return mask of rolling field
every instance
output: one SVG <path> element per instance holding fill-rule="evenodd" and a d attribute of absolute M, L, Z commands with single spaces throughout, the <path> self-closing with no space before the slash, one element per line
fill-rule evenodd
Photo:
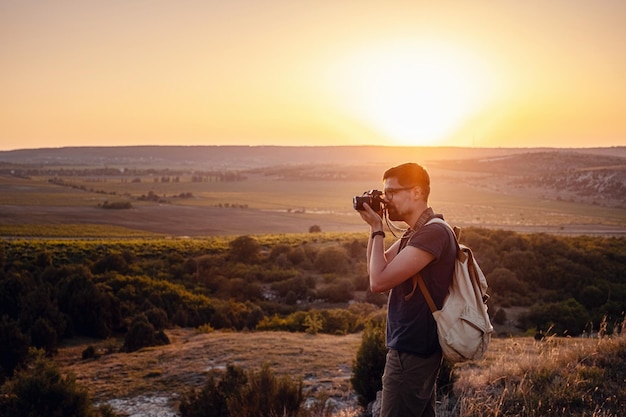
<path fill-rule="evenodd" d="M 152 176 L 122 178 L 65 177 L 63 185 L 50 183 L 47 177 L 26 177 L 0 176 L 0 236 L 72 236 L 78 225 L 88 226 L 106 236 L 109 232 L 116 236 L 122 235 L 155 234 L 178 236 L 196 236 L 307 232 L 315 224 L 326 232 L 358 232 L 366 229 L 359 216 L 352 208 L 352 197 L 372 188 L 381 188 L 382 184 L 373 174 L 359 180 L 306 178 L 291 180 L 251 173 L 244 181 L 220 182 L 192 182 L 190 177 L 180 176 L 177 182 L 162 182 Z M 470 176 L 465 173 L 435 169 L 432 173 L 432 191 L 430 203 L 435 210 L 444 214 L 447 220 L 456 225 L 507 229 L 523 232 L 544 232 L 566 234 L 626 235 L 626 210 L 576 202 L 548 199 L 538 191 L 508 188 L 498 176 Z M 117 210 L 98 208 L 106 202 L 131 202 L 132 209 Z M 146 201 L 144 197 L 150 195 L 155 199 Z M 42 232 L 44 225 L 54 226 Z"/>

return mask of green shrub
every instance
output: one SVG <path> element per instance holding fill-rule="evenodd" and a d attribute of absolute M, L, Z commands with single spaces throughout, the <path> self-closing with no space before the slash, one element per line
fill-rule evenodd
<path fill-rule="evenodd" d="M 302 380 L 295 382 L 286 376 L 276 377 L 266 363 L 259 372 L 252 371 L 248 375 L 248 381 L 238 396 L 231 396 L 227 401 L 230 417 L 261 417 L 270 416 L 297 417 L 304 399 L 303 392 L 303 384 Z"/>
<path fill-rule="evenodd" d="M 385 327 L 384 323 L 375 325 L 370 323 L 365 328 L 362 334 L 362 340 L 355 359 L 353 365 L 351 380 L 352 386 L 357 395 L 358 400 L 361 405 L 365 406 L 376 398 L 376 393 L 382 389 L 382 377 L 386 360 Z"/>
<path fill-rule="evenodd" d="M 28 355 L 29 341 L 27 336 L 23 334 L 17 322 L 8 318 L 9 317 L 5 315 L 0 318 L 0 385 L 4 382 L 5 378 L 12 376 L 15 369 L 26 360 Z"/>
<path fill-rule="evenodd" d="M 218 382 L 212 375 L 201 390 L 194 390 L 182 396 L 179 408 L 182 417 L 235 417 L 296 416 L 300 413 L 303 401 L 303 381 L 294 382 L 288 377 L 276 377 L 270 369 L 268 365 L 264 365 L 260 371 L 256 372 L 252 371 L 246 374 L 241 368 L 229 364 L 224 374 Z"/>
<path fill-rule="evenodd" d="M 45 349 L 46 353 L 50 355 L 54 354 L 57 350 L 58 336 L 54 328 L 46 318 L 38 318 L 30 329 L 30 335 L 31 345 L 37 348 Z"/>
<path fill-rule="evenodd" d="M 169 340 L 163 331 L 156 331 L 153 325 L 148 320 L 144 314 L 134 317 L 129 330 L 126 334 L 122 351 L 129 352 L 133 352 L 145 347 L 164 345 L 170 343 Z"/>
<path fill-rule="evenodd" d="M 334 273 L 343 274 L 347 272 L 350 266 L 348 258 L 343 250 L 333 247 L 327 248 L 320 251 L 315 258 L 314 264 L 318 271 L 322 273 Z"/>
<path fill-rule="evenodd" d="M 244 235 L 236 238 L 230 243 L 230 255 L 234 261 L 245 263 L 255 263 L 258 259 L 260 248 L 259 243 L 251 236 Z"/>
<path fill-rule="evenodd" d="M 2 394 L 0 398 L 0 417 L 26 416 L 31 417 L 63 417 L 67 416 L 80 417 L 90 417 L 95 416 L 95 411 L 92 406 L 86 390 L 77 385 L 72 375 L 62 375 L 58 367 L 43 356 L 42 352 L 38 352 L 31 364 L 18 372 L 2 386 Z"/>
<path fill-rule="evenodd" d="M 560 335 L 567 334 L 573 336 L 577 336 L 582 332 L 589 321 L 589 314 L 585 308 L 579 302 L 572 298 L 565 301 L 535 305 L 530 310 L 530 311 L 521 317 L 521 321 L 525 324 L 527 328 L 534 327 L 541 329 L 552 327 L 555 334 Z"/>
<path fill-rule="evenodd" d="M 343 278 L 317 290 L 317 298 L 333 303 L 337 303 L 348 302 L 354 298 L 354 285 L 352 281 L 346 278 Z"/>

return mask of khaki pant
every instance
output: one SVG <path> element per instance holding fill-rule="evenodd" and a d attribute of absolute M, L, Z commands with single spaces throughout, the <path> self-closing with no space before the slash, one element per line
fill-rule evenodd
<path fill-rule="evenodd" d="M 426 358 L 421 357 L 406 353 L 401 353 L 391 348 L 387 354 L 385 368 L 383 376 L 383 391 L 380 417 L 406 417 L 410 416 L 421 417 L 435 417 L 435 402 L 436 392 L 435 387 L 437 378 L 442 361 L 442 356 L 440 352 Z"/>

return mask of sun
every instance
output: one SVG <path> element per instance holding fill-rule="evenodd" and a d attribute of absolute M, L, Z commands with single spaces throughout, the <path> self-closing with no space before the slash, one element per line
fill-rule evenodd
<path fill-rule="evenodd" d="M 449 44 L 429 42 L 392 42 L 365 46 L 343 57 L 333 71 L 332 77 L 335 82 L 335 90 L 343 111 L 375 131 L 391 144 L 412 146 L 435 145 L 442 144 L 466 122 L 484 108 L 493 97 L 495 78 L 488 66 L 467 50 Z"/>

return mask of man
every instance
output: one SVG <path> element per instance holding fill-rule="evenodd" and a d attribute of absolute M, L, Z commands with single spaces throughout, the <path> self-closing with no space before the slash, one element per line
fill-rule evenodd
<path fill-rule="evenodd" d="M 406 163 L 387 170 L 383 176 L 383 198 L 388 218 L 393 221 L 403 221 L 410 227 L 402 237 L 385 250 L 382 216 L 365 203 L 360 215 L 370 225 L 370 237 L 367 250 L 367 262 L 371 292 L 389 292 L 386 338 L 388 350 L 383 378 L 381 417 L 400 416 L 435 416 L 435 384 L 442 361 L 441 349 L 438 342 L 436 323 L 419 287 L 415 287 L 412 277 L 419 273 L 424 280 L 438 308 L 442 306 L 452 280 L 456 253 L 456 243 L 453 235 L 446 225 L 436 223 L 425 225 L 435 214 L 428 204 L 430 189 L 430 179 L 426 169 L 414 163 Z"/>

